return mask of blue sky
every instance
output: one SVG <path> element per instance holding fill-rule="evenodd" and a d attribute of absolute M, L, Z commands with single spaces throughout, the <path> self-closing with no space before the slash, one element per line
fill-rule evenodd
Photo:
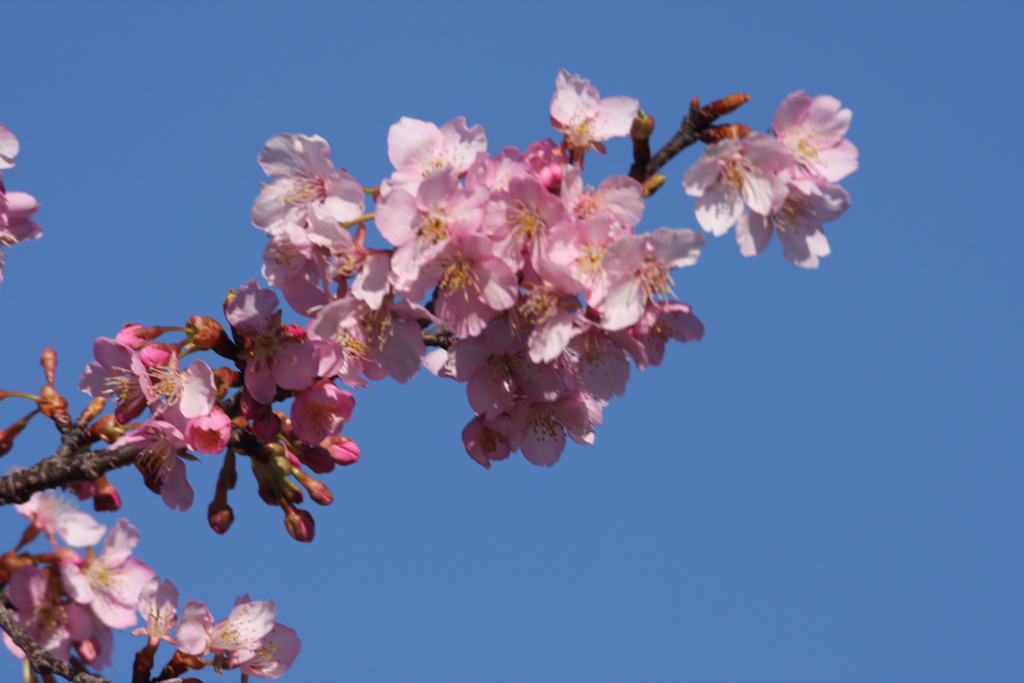
<path fill-rule="evenodd" d="M 741 258 L 731 236 L 709 241 L 698 266 L 678 274 L 676 291 L 708 327 L 702 343 L 672 346 L 662 367 L 633 375 L 625 396 L 610 404 L 593 447 L 570 446 L 554 469 L 534 468 L 518 455 L 486 472 L 465 455 L 459 435 L 470 414 L 462 386 L 422 374 L 404 387 L 387 380 L 359 393 L 353 422 L 344 429 L 364 450 L 360 463 L 325 477 L 337 500 L 317 515 L 317 539 L 307 547 L 286 537 L 278 511 L 261 504 L 245 471 L 232 498 L 237 522 L 224 538 L 209 530 L 204 517 L 219 463 L 189 465 L 197 503 L 187 514 L 169 511 L 127 469 L 112 476 L 125 498 L 122 514 L 143 529 L 139 557 L 223 617 L 239 593 L 277 601 L 280 621 L 298 630 L 305 649 L 285 680 L 408 681 L 821 681 L 1007 681 L 1024 679 L 1024 381 L 1020 211 L 1022 137 L 1019 132 L 1022 9 L 1007 4 L 671 3 L 555 3 L 510 9 L 472 4 L 209 3 L 6 4 L 0 32 L 0 118 L 23 143 L 17 167 L 5 173 L 6 186 L 38 197 L 45 238 L 13 249 L 0 288 L 0 389 L 31 391 L 39 387 L 38 352 L 49 344 L 60 352 L 59 386 L 84 406 L 74 387 L 97 336 L 111 336 L 123 322 L 177 325 L 193 314 L 218 315 L 225 290 L 258 276 L 264 236 L 249 225 L 249 210 L 263 176 L 254 159 L 267 138 L 281 131 L 323 135 L 331 144 L 334 161 L 369 186 L 387 175 L 386 130 L 403 115 L 442 123 L 458 115 L 485 127 L 492 151 L 551 135 L 547 108 L 560 67 L 590 78 L 604 95 L 630 95 L 658 120 L 655 144 L 669 138 L 689 101 L 748 91 L 753 100 L 731 119 L 765 130 L 778 103 L 794 89 L 834 95 L 855 112 L 850 137 L 860 149 L 861 169 L 844 181 L 854 206 L 828 230 L 833 253 L 812 273 L 783 262 L 777 244 L 755 260 Z M 649 203 L 641 229 L 697 226 L 679 179 L 700 152 L 689 150 L 664 169 L 670 181 Z M 54 450 L 53 429 L 39 421 L 0 465 L 29 464 Z M 607 158 L 588 160 L 588 181 L 629 170 L 629 142 L 611 141 Z M 116 643 L 114 678 L 125 679 L 136 643 L 127 635 Z M 6 509 L 0 546 L 14 545 L 23 521 Z M 3 425 L 23 415 L 23 405 L 0 403 Z M 17 662 L 0 652 L 2 678 L 16 675 Z"/>

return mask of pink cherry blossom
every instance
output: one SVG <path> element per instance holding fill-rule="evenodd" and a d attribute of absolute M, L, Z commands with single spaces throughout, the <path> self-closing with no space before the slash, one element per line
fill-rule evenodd
<path fill-rule="evenodd" d="M 329 144 L 319 136 L 310 137 L 299 134 L 279 134 L 269 139 L 258 159 L 265 172 L 276 180 L 263 188 L 252 209 L 252 219 L 255 226 L 266 229 L 281 219 L 300 221 L 304 210 L 313 202 L 323 208 L 335 221 L 344 222 L 355 220 L 365 212 L 365 199 L 362 186 L 343 170 L 335 170 L 330 160 Z"/>
<path fill-rule="evenodd" d="M 180 650 L 191 655 L 200 656 L 211 652 L 219 656 L 225 668 L 233 668 L 255 657 L 260 649 L 262 640 L 274 628 L 274 620 L 277 610 L 272 600 L 252 601 L 245 595 L 237 599 L 229 617 L 215 624 L 211 614 L 203 603 L 191 600 L 185 604 L 179 623 L 176 639 Z"/>
<path fill-rule="evenodd" d="M 191 418 L 185 427 L 184 434 L 187 449 L 206 455 L 213 455 L 221 452 L 226 448 L 231 435 L 232 424 L 230 419 L 223 410 L 215 405 L 208 414 Z"/>
<path fill-rule="evenodd" d="M 305 443 L 312 445 L 318 444 L 324 439 L 337 433 L 343 424 L 349 420 L 356 401 L 351 393 L 340 389 L 330 379 L 322 379 L 314 384 L 310 389 L 298 393 L 292 406 L 291 413 L 292 426 L 296 436 Z"/>
<path fill-rule="evenodd" d="M 834 183 L 847 176 L 858 168 L 858 150 L 845 136 L 851 123 L 852 113 L 850 109 L 841 109 L 841 102 L 834 97 L 823 95 L 811 98 L 802 90 L 791 94 L 782 102 L 775 114 L 773 124 L 775 134 L 793 156 L 802 174 Z"/>
<path fill-rule="evenodd" d="M 319 364 L 315 349 L 300 328 L 281 325 L 277 294 L 259 286 L 255 280 L 249 280 L 225 306 L 225 315 L 231 325 L 244 338 L 240 355 L 246 361 L 245 386 L 257 401 L 267 404 L 271 403 L 279 386 L 286 389 L 299 390 L 307 388 L 316 376 Z"/>
<path fill-rule="evenodd" d="M 15 608 L 13 616 L 42 648 L 58 658 L 68 660 L 71 643 L 85 641 L 93 634 L 93 621 L 86 609 L 74 603 L 62 601 L 54 589 L 53 580 L 36 566 L 26 566 L 13 573 L 9 583 L 9 597 Z M 9 651 L 20 659 L 25 659 L 25 654 L 4 630 L 2 639 Z"/>
<path fill-rule="evenodd" d="M 577 220 L 584 220 L 603 215 L 607 215 L 616 229 L 631 229 L 640 223 L 644 210 L 643 188 L 639 182 L 629 176 L 621 175 L 610 176 L 601 182 L 596 189 L 584 185 L 580 171 L 576 168 L 571 168 L 566 171 L 560 195 L 570 214 Z"/>
<path fill-rule="evenodd" d="M 682 342 L 699 341 L 704 334 L 704 325 L 693 315 L 690 306 L 679 302 L 653 302 L 648 304 L 642 317 L 628 332 L 644 346 L 642 356 L 633 355 L 639 369 L 644 370 L 648 365 L 655 366 L 660 364 L 664 356 L 665 342 L 671 339 Z"/>
<path fill-rule="evenodd" d="M 603 306 L 601 323 L 604 328 L 611 331 L 620 330 L 633 325 L 641 318 L 648 303 L 657 297 L 671 293 L 672 279 L 668 270 L 696 264 L 705 242 L 703 235 L 687 229 L 660 228 L 654 232 L 643 235 L 625 236 L 610 247 L 604 261 L 611 282 L 606 300 Z"/>
<path fill-rule="evenodd" d="M 154 576 L 141 588 L 137 605 L 138 612 L 146 621 L 146 625 L 132 631 L 132 635 L 147 635 L 150 646 L 155 646 L 162 640 L 173 644 L 174 640 L 170 636 L 171 631 L 177 623 L 178 590 L 170 580 L 164 580 L 161 584 L 160 577 Z"/>
<path fill-rule="evenodd" d="M 184 371 L 179 370 L 179 359 L 177 353 L 172 353 L 166 362 L 148 368 L 148 373 L 141 378 L 141 387 L 154 415 L 171 422 L 183 430 L 186 420 L 208 414 L 212 408 L 217 393 L 212 369 L 203 360 L 197 360 Z"/>
<path fill-rule="evenodd" d="M 568 218 L 564 203 L 533 177 L 511 179 L 507 192 L 492 196 L 485 219 L 484 231 L 494 239 L 502 241 L 497 251 L 517 270 L 522 268 L 525 261 L 529 260 L 536 269 L 546 257 L 550 232 L 560 223 Z"/>
<path fill-rule="evenodd" d="M 821 223 L 837 219 L 850 206 L 850 197 L 843 188 L 834 184 L 810 185 L 811 192 L 806 194 L 794 183 L 781 206 L 766 216 L 752 212 L 745 213 L 737 222 L 736 238 L 743 256 L 753 256 L 764 251 L 773 234 L 777 234 L 783 246 L 783 257 L 802 268 L 817 268 L 821 257 L 827 256 L 831 251 Z"/>
<path fill-rule="evenodd" d="M 532 464 L 549 467 L 556 463 L 564 449 L 566 433 L 575 441 L 583 445 L 593 443 L 595 437 L 593 427 L 601 423 L 601 409 L 598 404 L 583 397 L 570 396 L 549 402 L 520 401 L 510 410 L 509 415 L 518 433 L 517 443 L 524 456 Z"/>
<path fill-rule="evenodd" d="M 20 144 L 16 136 L 7 127 L 0 123 L 0 169 L 6 169 L 14 167 L 15 163 L 13 158 L 17 156 L 20 148 Z"/>
<path fill-rule="evenodd" d="M 56 537 L 60 536 L 71 547 L 84 547 L 98 543 L 107 530 L 106 526 L 98 522 L 88 513 L 80 511 L 70 499 L 53 491 L 40 491 L 35 493 L 25 503 L 13 505 L 16 511 L 31 521 L 33 528 L 44 533 L 54 546 L 59 545 Z"/>
<path fill-rule="evenodd" d="M 241 664 L 241 672 L 255 677 L 273 679 L 281 677 L 294 662 L 301 649 L 301 642 L 294 630 L 276 622 L 268 634 L 262 637 L 255 650 L 255 656 Z"/>
<path fill-rule="evenodd" d="M 110 448 L 115 449 L 125 446 L 135 446 L 140 452 L 136 459 L 136 465 L 143 474 L 147 485 L 156 492 L 160 493 L 165 504 L 172 509 L 187 510 L 193 502 L 194 492 L 186 479 L 186 467 L 180 456 L 185 453 L 185 441 L 180 431 L 173 424 L 157 419 L 145 422 L 113 443 Z"/>
<path fill-rule="evenodd" d="M 447 169 L 458 175 L 467 172 L 479 153 L 486 152 L 487 140 L 482 127 L 478 125 L 468 128 L 464 117 L 458 117 L 438 128 L 435 124 L 403 116 L 399 121 L 390 127 L 388 137 L 388 156 L 396 170 L 381 187 L 382 195 L 386 196 L 395 189 L 401 188 L 415 195 L 420 181 L 439 169 Z"/>
<path fill-rule="evenodd" d="M 506 459 L 511 453 L 519 447 L 519 432 L 505 413 L 489 418 L 483 415 L 479 415 L 475 418 L 464 428 L 462 436 L 467 453 L 479 464 L 487 469 L 491 466 L 490 462 Z"/>
<path fill-rule="evenodd" d="M 741 139 L 726 139 L 709 145 L 700 159 L 684 174 L 683 185 L 687 194 L 697 197 L 695 211 L 698 222 L 705 231 L 720 237 L 731 228 L 742 213 L 744 204 L 762 215 L 770 213 L 772 207 L 785 196 L 785 185 L 778 180 L 777 173 L 793 163 L 785 147 L 776 139 L 760 133 L 751 133 Z"/>
<path fill-rule="evenodd" d="M 97 360 L 88 364 L 83 375 L 79 379 L 79 388 L 90 396 L 116 399 L 115 415 L 119 423 L 126 424 L 142 413 L 147 404 L 140 378 L 147 374 L 146 366 L 139 354 L 126 345 L 112 339 L 100 337 L 94 341 L 94 355 Z"/>
<path fill-rule="evenodd" d="M 69 595 L 76 603 L 89 606 L 94 614 L 101 623 L 110 628 L 123 629 L 134 626 L 137 621 L 136 611 L 141 590 L 155 574 L 152 569 L 131 555 L 140 538 L 139 530 L 123 518 L 118 520 L 107 536 L 101 553 L 98 557 L 90 551 L 86 563 L 81 567 L 74 563 L 66 563 L 61 566 L 62 578 Z"/>
<path fill-rule="evenodd" d="M 585 153 L 590 149 L 605 153 L 602 141 L 615 137 L 628 136 L 639 108 L 638 100 L 622 96 L 618 96 L 601 99 L 598 90 L 590 85 L 590 81 L 569 73 L 563 68 L 556 78 L 556 90 L 550 106 L 551 121 L 554 127 L 565 135 L 566 144 L 573 154 L 573 159 L 582 167 Z"/>

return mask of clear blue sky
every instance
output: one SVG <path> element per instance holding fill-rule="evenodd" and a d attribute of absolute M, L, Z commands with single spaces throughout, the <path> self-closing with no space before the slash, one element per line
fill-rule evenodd
<path fill-rule="evenodd" d="M 267 138 L 281 131 L 321 135 L 331 143 L 335 162 L 369 185 L 390 173 L 385 144 L 388 127 L 404 115 L 442 123 L 460 114 L 485 127 L 492 151 L 551 135 L 547 109 L 559 68 L 581 73 L 605 94 L 634 96 L 660 122 L 654 142 L 667 140 L 694 94 L 706 101 L 741 90 L 754 98 L 734 119 L 763 130 L 782 97 L 797 89 L 834 95 L 855 111 L 850 136 L 861 151 L 861 169 L 842 183 L 854 197 L 851 210 L 828 230 L 833 252 L 815 272 L 784 263 L 775 244 L 757 260 L 740 257 L 731 236 L 709 242 L 698 266 L 681 273 L 676 290 L 708 327 L 703 343 L 671 346 L 664 366 L 633 376 L 625 396 L 611 403 L 594 447 L 570 446 L 553 470 L 532 467 L 519 456 L 486 472 L 466 457 L 458 434 L 470 416 L 463 387 L 422 374 L 405 387 L 387 381 L 358 392 L 354 421 L 345 428 L 365 453 L 358 465 L 326 476 L 338 500 L 317 514 L 317 539 L 306 547 L 286 537 L 278 511 L 260 504 L 246 472 L 232 498 L 238 520 L 225 538 L 210 532 L 204 516 L 219 464 L 189 465 L 198 500 L 189 513 L 170 512 L 129 469 L 112 476 L 124 495 L 123 515 L 143 529 L 140 557 L 223 618 L 239 593 L 277 600 L 282 622 L 298 630 L 305 648 L 286 681 L 1024 681 L 1024 322 L 1021 213 L 1022 9 L 1009 3 L 563 3 L 510 6 L 442 3 L 80 3 L 11 2 L 0 20 L 0 119 L 19 136 L 23 150 L 5 182 L 40 198 L 44 239 L 13 249 L 0 288 L 0 389 L 34 390 L 39 386 L 38 351 L 49 344 L 60 352 L 60 387 L 84 404 L 74 387 L 96 336 L 109 336 L 124 322 L 177 325 L 196 313 L 217 316 L 225 290 L 259 274 L 263 235 L 249 225 L 249 208 L 263 177 L 255 158 Z M 642 229 L 697 226 L 680 177 L 699 152 L 691 149 L 665 169 L 670 181 L 649 204 Z M 28 464 L 54 450 L 53 429 L 40 421 L 2 463 Z M 588 180 L 629 169 L 629 143 L 620 139 L 605 160 L 588 160 Z M 136 642 L 127 636 L 117 641 L 113 677 L 125 681 Z M 4 509 L 0 547 L 13 546 L 23 521 Z M 14 679 L 19 666 L 0 652 L 0 679 Z M 23 406 L 4 401 L 0 423 L 20 418 Z"/>

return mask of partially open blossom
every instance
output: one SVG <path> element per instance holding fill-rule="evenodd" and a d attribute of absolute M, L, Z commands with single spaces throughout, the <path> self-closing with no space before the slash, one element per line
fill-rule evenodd
<path fill-rule="evenodd" d="M 186 445 L 189 449 L 205 455 L 211 455 L 219 453 L 226 448 L 231 435 L 231 420 L 220 407 L 214 406 L 208 414 L 195 417 L 189 420 L 184 433 Z"/>
<path fill-rule="evenodd" d="M 79 389 L 93 397 L 106 397 L 116 401 L 115 414 L 119 423 L 126 424 L 142 413 L 147 404 L 146 397 L 141 384 L 141 377 L 147 374 L 146 366 L 140 355 L 128 346 L 113 339 L 100 337 L 95 340 L 93 348 L 96 360 L 88 364 L 83 375 L 79 379 Z"/>
<path fill-rule="evenodd" d="M 178 591 L 174 584 L 169 580 L 160 581 L 160 577 L 154 576 L 141 588 L 137 605 L 138 613 L 145 619 L 146 625 L 132 631 L 132 635 L 148 635 L 150 645 L 155 646 L 162 640 L 174 643 L 169 634 L 177 622 Z"/>

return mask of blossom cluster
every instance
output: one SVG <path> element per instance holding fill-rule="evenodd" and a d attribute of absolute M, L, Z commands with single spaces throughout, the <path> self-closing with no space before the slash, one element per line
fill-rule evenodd
<path fill-rule="evenodd" d="M 8 248 L 17 243 L 36 239 L 42 236 L 42 228 L 30 219 L 38 212 L 39 204 L 33 196 L 23 192 L 6 191 L 1 170 L 12 168 L 15 164 L 14 159 L 21 148 L 16 136 L 4 125 L 0 123 L 0 282 L 3 282 L 3 270 L 5 253 Z"/>
<path fill-rule="evenodd" d="M 269 236 L 262 272 L 271 285 L 280 289 L 295 312 L 311 318 L 305 329 L 321 353 L 321 377 L 334 377 L 354 388 L 388 375 L 404 383 L 424 364 L 435 374 L 465 383 L 474 418 L 462 432 L 468 454 L 485 467 L 518 449 L 533 464 L 550 466 L 559 459 L 567 438 L 591 444 L 606 402 L 623 393 L 632 360 L 640 368 L 661 363 L 666 339 L 699 340 L 704 330 L 687 305 L 673 301 L 671 270 L 696 264 L 705 239 L 693 230 L 664 228 L 640 235 L 636 230 L 644 211 L 644 187 L 628 175 L 611 176 L 592 188 L 582 178 L 582 163 L 587 150 L 605 151 L 604 140 L 629 135 L 640 108 L 634 98 L 601 96 L 588 81 L 561 71 L 549 111 L 553 125 L 565 138 L 558 144 L 549 138 L 489 155 L 484 130 L 460 117 L 441 125 L 404 117 L 388 131 L 388 155 L 396 170 L 372 189 L 331 164 L 329 144 L 320 137 L 284 133 L 269 140 L 258 160 L 271 179 L 253 204 L 252 222 Z M 442 347 L 426 356 L 422 328 L 432 325 L 428 332 L 449 335 Z M 388 248 L 371 248 L 366 226 L 371 217 Z M 366 196 L 375 199 L 374 213 L 366 213 Z"/>
<path fill-rule="evenodd" d="M 247 595 L 238 598 L 228 618 L 215 622 L 206 605 L 193 599 L 185 603 L 180 618 L 177 614 L 178 592 L 171 581 L 160 581 L 153 569 L 132 555 L 142 535 L 127 519 L 120 518 L 110 530 L 60 496 L 50 492 L 37 492 L 25 503 L 14 508 L 31 521 L 19 548 L 43 532 L 55 547 L 52 551 L 36 554 L 9 552 L 0 557 L 0 586 L 7 585 L 14 618 L 41 647 L 60 659 L 68 660 L 73 649 L 81 663 L 98 670 L 110 665 L 114 631 L 136 627 L 139 614 L 146 624 L 131 633 L 149 638 L 141 652 L 150 665 L 161 640 L 178 648 L 169 665 L 174 674 L 212 664 L 217 670 L 240 668 L 243 673 L 262 678 L 279 678 L 295 660 L 301 644 L 293 630 L 275 622 L 276 609 L 272 600 L 253 601 Z M 3 643 L 16 657 L 24 659 L 26 655 L 5 630 Z M 99 553 L 92 546 L 102 541 Z M 86 548 L 83 556 L 73 548 Z M 176 638 L 170 635 L 177 624 Z"/>
<path fill-rule="evenodd" d="M 822 224 L 837 218 L 850 206 L 850 195 L 836 183 L 858 168 L 858 149 L 845 137 L 852 118 L 851 109 L 842 109 L 840 101 L 830 96 L 809 97 L 803 90 L 787 96 L 773 118 L 773 136 L 752 132 L 735 139 L 724 139 L 708 146 L 703 156 L 684 175 L 684 190 L 695 198 L 696 218 L 703 229 L 719 237 L 734 226 L 741 254 L 751 256 L 762 253 L 775 233 L 783 247 L 783 257 L 803 268 L 817 268 L 820 258 L 830 254 L 830 249 Z"/>

